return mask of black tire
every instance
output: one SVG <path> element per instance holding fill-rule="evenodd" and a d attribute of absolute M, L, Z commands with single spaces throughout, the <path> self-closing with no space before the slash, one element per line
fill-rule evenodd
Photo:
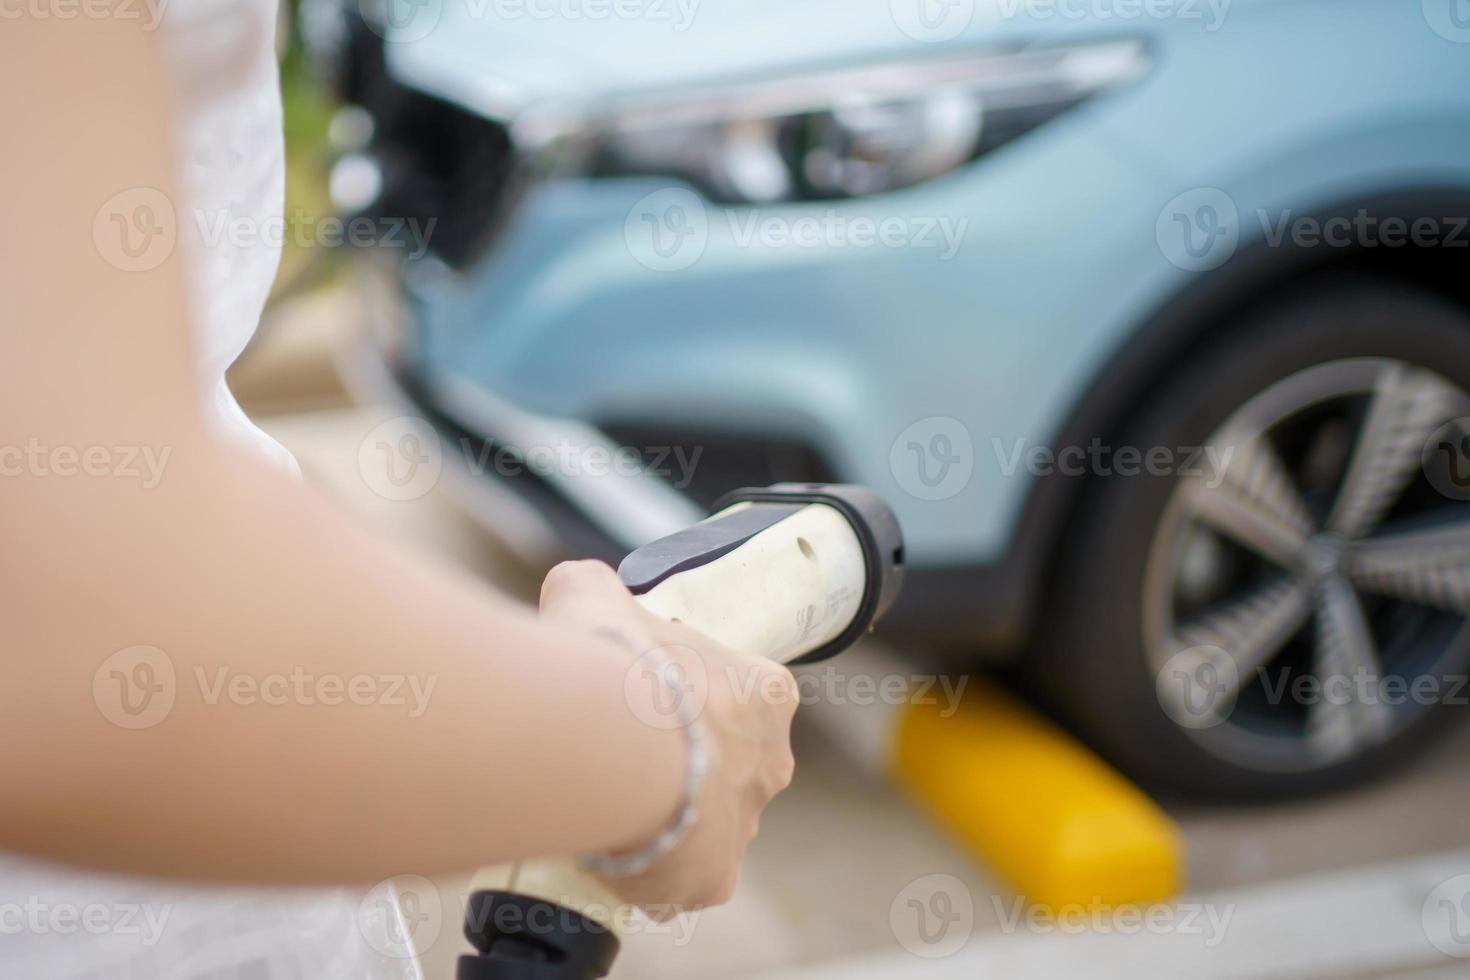
<path fill-rule="evenodd" d="M 1160 703 L 1157 660 L 1149 657 L 1143 597 L 1151 547 L 1180 481 L 1176 475 L 1093 476 L 1068 527 L 1054 568 L 1049 605 L 1036 652 L 1020 664 L 1025 681 L 1063 720 L 1116 765 L 1151 789 L 1199 798 L 1229 799 L 1276 798 L 1337 788 L 1406 760 L 1447 711 L 1444 704 L 1429 705 L 1384 741 L 1323 765 L 1283 771 L 1224 756 L 1171 718 Z M 1111 444 L 1115 447 L 1185 447 L 1202 445 L 1243 405 L 1272 384 L 1319 365 L 1349 358 L 1385 358 L 1429 368 L 1463 391 L 1470 392 L 1470 317 L 1465 310 L 1421 289 L 1388 281 L 1319 279 L 1282 295 L 1215 333 L 1211 342 L 1192 351 L 1149 394 Z M 1470 629 L 1445 627 L 1438 635 L 1450 637 L 1434 671 L 1464 673 L 1470 658 Z M 1470 507 L 1445 499 L 1449 507 Z"/>

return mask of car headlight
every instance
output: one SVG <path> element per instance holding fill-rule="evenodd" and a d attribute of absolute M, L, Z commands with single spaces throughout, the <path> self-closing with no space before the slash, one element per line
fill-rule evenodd
<path fill-rule="evenodd" d="M 696 92 L 656 93 L 618 101 L 590 115 L 533 114 L 516 123 L 517 142 L 540 148 L 551 161 L 594 175 L 657 174 L 684 178 L 718 201 L 744 203 L 829 199 L 879 193 L 914 185 L 956 169 L 1097 94 L 1140 75 L 1148 62 L 1145 44 L 1138 39 L 862 66 L 795 78 L 733 83 Z"/>

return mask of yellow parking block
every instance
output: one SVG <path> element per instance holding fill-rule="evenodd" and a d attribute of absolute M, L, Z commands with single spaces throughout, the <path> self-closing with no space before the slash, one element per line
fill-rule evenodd
<path fill-rule="evenodd" d="M 1151 903 L 1170 899 L 1183 883 L 1184 850 L 1179 830 L 1152 800 L 1051 722 L 994 687 L 973 681 L 957 713 L 943 718 L 944 705 L 909 704 L 899 722 L 892 765 L 897 777 L 931 815 L 956 835 L 963 844 L 1005 875 L 1027 900 L 1056 908 L 1078 904 L 1091 907 Z"/>

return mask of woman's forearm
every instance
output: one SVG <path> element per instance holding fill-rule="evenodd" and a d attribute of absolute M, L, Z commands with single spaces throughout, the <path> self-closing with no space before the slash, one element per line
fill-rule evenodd
<path fill-rule="evenodd" d="M 0 754 L 0 846 L 143 872 L 270 880 L 368 879 L 407 870 L 424 873 L 535 854 L 605 850 L 635 844 L 677 806 L 683 749 L 679 736 L 642 724 L 624 699 L 631 653 L 582 635 L 562 631 L 476 585 L 360 533 L 309 492 L 202 442 L 174 447 L 162 479 L 151 491 L 121 494 L 101 480 L 71 482 L 62 493 L 35 494 L 24 521 L 6 522 L 8 553 L 37 557 L 5 564 L 0 592 L 11 637 L 0 718 L 3 744 L 37 748 Z M 157 649 L 119 657 L 99 673 L 110 654 L 140 645 Z M 171 677 L 174 703 L 159 717 Z"/>
<path fill-rule="evenodd" d="M 189 214 L 175 187 L 172 109 L 157 36 L 125 18 L 8 21 L 0 45 L 0 132 L 6 133 L 5 180 L 0 182 L 0 318 L 0 620 L 7 628 L 0 658 L 0 848 L 159 874 L 274 880 L 344 880 L 457 867 L 536 853 L 615 849 L 654 832 L 677 806 L 683 750 L 679 735 L 642 725 L 623 701 L 629 652 L 546 623 L 484 588 L 361 533 L 310 492 L 253 459 L 237 459 L 208 436 L 199 409 L 182 246 L 146 269 L 131 269 L 105 248 L 110 204 L 141 188 L 172 203 L 179 223 Z M 129 713 L 171 676 L 175 702 L 151 727 Z M 149 663 L 104 662 L 119 650 L 156 647 Z M 164 462 L 156 479 L 136 477 L 147 459 Z"/>

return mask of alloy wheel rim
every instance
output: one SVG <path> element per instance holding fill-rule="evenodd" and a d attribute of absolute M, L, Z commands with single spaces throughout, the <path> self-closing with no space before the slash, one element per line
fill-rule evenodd
<path fill-rule="evenodd" d="M 1423 492 L 1425 444 L 1451 420 L 1470 414 L 1470 396 L 1434 371 L 1388 359 L 1362 358 L 1325 363 L 1293 374 L 1248 400 L 1206 441 L 1222 462 L 1214 473 L 1181 476 L 1155 533 L 1145 573 L 1143 605 L 1145 647 L 1163 710 L 1206 750 L 1238 766 L 1265 771 L 1306 771 L 1348 760 L 1392 738 L 1450 690 L 1470 655 L 1470 503 Z M 1283 439 L 1341 462 L 1323 464 L 1336 480 L 1313 477 L 1297 453 L 1282 454 Z M 1324 437 L 1311 428 L 1329 426 L 1338 448 L 1319 453 Z"/>

